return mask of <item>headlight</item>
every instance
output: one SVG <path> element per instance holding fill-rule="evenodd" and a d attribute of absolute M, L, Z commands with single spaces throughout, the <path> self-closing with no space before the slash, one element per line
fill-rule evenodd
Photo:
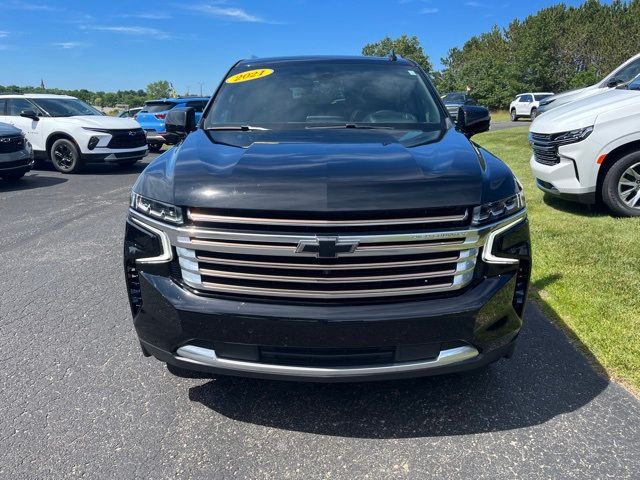
<path fill-rule="evenodd" d="M 496 221 L 509 216 L 521 210 L 525 207 L 524 191 L 522 190 L 514 195 L 502 200 L 485 204 L 474 208 L 472 221 L 474 225 L 481 225 L 495 222 Z"/>
<path fill-rule="evenodd" d="M 137 194 L 133 193 L 131 197 L 131 203 L 130 205 L 133 209 L 151 217 L 175 224 L 180 224 L 183 222 L 182 209 L 179 207 L 147 198 Z"/>
<path fill-rule="evenodd" d="M 569 144 L 579 142 L 585 139 L 592 133 L 594 128 L 592 125 L 588 127 L 583 128 L 555 134 L 551 135 L 551 140 L 560 144 Z"/>

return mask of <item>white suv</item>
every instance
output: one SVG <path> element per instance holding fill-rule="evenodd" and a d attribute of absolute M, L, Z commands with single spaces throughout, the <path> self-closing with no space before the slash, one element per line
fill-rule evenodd
<path fill-rule="evenodd" d="M 547 92 L 532 92 L 528 93 L 524 93 L 517 95 L 514 101 L 512 101 L 509 107 L 510 117 L 512 121 L 516 121 L 521 117 L 528 117 L 534 120 L 538 113 L 538 109 L 541 101 L 553 95 L 553 93 Z"/>
<path fill-rule="evenodd" d="M 104 116 L 101 112 L 75 97 L 60 95 L 36 94 L 0 95 L 0 122 L 5 122 L 21 129 L 32 146 L 36 160 L 50 160 L 56 169 L 64 173 L 74 173 L 80 170 L 85 163 L 100 162 L 112 162 L 127 166 L 131 165 L 142 158 L 148 153 L 145 134 L 136 121 L 132 119 Z"/>
<path fill-rule="evenodd" d="M 630 81 L 640 73 L 640 54 L 637 54 L 626 61 L 599 82 L 588 87 L 569 91 L 557 94 L 550 97 L 541 102 L 537 114 L 541 114 L 568 103 L 602 93 L 610 89 Z"/>
<path fill-rule="evenodd" d="M 616 214 L 622 216 L 640 216 L 640 101 L 640 76 L 626 86 L 558 107 L 538 117 L 530 128 L 530 141 L 534 152 L 530 164 L 538 187 L 549 194 L 584 203 L 594 203 L 600 199 Z"/>

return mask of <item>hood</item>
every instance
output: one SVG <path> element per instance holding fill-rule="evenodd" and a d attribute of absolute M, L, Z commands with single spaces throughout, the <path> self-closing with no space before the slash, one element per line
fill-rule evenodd
<path fill-rule="evenodd" d="M 9 124 L 4 123 L 0 123 L 0 136 L 13 136 L 21 134 L 21 130 Z"/>
<path fill-rule="evenodd" d="M 137 129 L 141 128 L 137 122 L 131 118 L 126 118 L 106 116 L 96 115 L 88 115 L 84 116 L 60 117 L 55 119 L 58 121 L 64 120 L 65 121 L 81 127 L 86 127 L 110 129 Z"/>
<path fill-rule="evenodd" d="M 602 92 L 598 84 L 587 87 L 568 91 L 550 96 L 541 101 L 541 105 L 544 107 L 545 111 L 565 104 L 571 102 L 582 99 Z"/>
<path fill-rule="evenodd" d="M 531 132 L 546 134 L 555 133 L 593 126 L 598 116 L 606 112 L 630 106 L 635 103 L 640 103 L 640 92 L 632 90 L 620 89 L 608 89 L 602 93 L 560 106 L 537 117 L 530 128 Z"/>
<path fill-rule="evenodd" d="M 134 186 L 134 191 L 148 197 L 182 206 L 225 209 L 301 211 L 341 211 L 386 210 L 470 206 L 505 197 L 516 191 L 515 180 L 507 166 L 486 152 L 486 160 L 479 149 L 460 133 L 451 128 L 442 133 L 436 132 L 431 143 L 407 148 L 383 130 L 333 130 L 272 133 L 267 137 L 258 136 L 244 148 L 214 142 L 207 132 L 198 129 L 180 145 L 160 156 L 147 167 Z"/>

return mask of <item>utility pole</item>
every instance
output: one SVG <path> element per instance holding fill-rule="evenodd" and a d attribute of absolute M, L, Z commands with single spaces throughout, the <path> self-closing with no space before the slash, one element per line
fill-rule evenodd
<path fill-rule="evenodd" d="M 204 96 L 203 95 L 203 83 L 205 82 L 198 82 L 200 87 L 200 97 Z"/>

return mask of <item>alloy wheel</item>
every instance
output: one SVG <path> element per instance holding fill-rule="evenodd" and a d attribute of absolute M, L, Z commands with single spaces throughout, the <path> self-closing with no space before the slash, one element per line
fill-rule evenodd
<path fill-rule="evenodd" d="M 67 170 L 72 168 L 74 161 L 74 155 L 70 147 L 64 143 L 57 146 L 54 151 L 54 155 L 56 162 L 62 169 Z"/>
<path fill-rule="evenodd" d="M 618 181 L 618 193 L 620 198 L 628 207 L 640 210 L 640 161 L 626 169 Z"/>

